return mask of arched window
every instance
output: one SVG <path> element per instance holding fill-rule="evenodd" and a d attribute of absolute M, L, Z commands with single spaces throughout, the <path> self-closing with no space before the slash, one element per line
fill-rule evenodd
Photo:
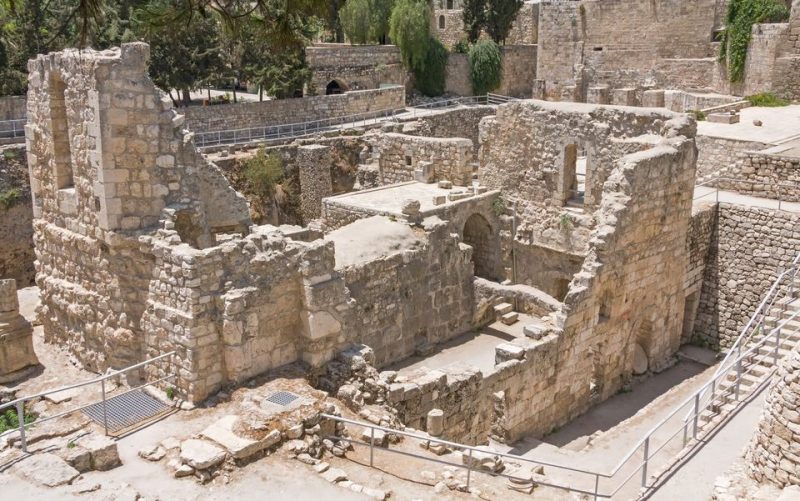
<path fill-rule="evenodd" d="M 445 29 L 445 17 L 444 15 L 440 15 L 439 18 L 439 29 Z"/>

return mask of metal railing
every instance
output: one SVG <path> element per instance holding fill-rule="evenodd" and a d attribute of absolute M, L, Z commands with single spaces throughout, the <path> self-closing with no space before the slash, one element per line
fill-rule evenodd
<path fill-rule="evenodd" d="M 376 430 L 394 434 L 421 441 L 442 444 L 472 457 L 474 452 L 493 455 L 519 462 L 543 466 L 580 477 L 561 482 L 554 478 L 552 482 L 536 478 L 537 484 L 600 498 L 610 499 L 617 495 L 635 478 L 640 477 L 635 486 L 637 494 L 643 489 L 651 487 L 649 474 L 657 468 L 662 471 L 675 463 L 686 449 L 690 435 L 695 445 L 701 444 L 700 438 L 710 436 L 715 426 L 703 430 L 700 422 L 705 411 L 711 425 L 713 418 L 723 417 L 722 406 L 717 410 L 718 404 L 732 398 L 736 404 L 727 412 L 732 413 L 736 406 L 748 400 L 741 390 L 744 384 L 755 384 L 746 378 L 771 361 L 773 366 L 767 375 L 774 371 L 781 356 L 781 340 L 789 339 L 786 326 L 800 317 L 800 312 L 796 312 L 781 322 L 758 342 L 737 356 L 730 367 L 735 367 L 735 372 L 731 374 L 727 371 L 717 374 L 663 418 L 622 458 L 612 470 L 605 472 L 516 455 L 486 450 L 433 437 L 391 429 L 368 423 L 325 414 L 325 418 L 370 429 L 370 441 L 367 443 L 346 437 L 331 437 L 327 438 L 370 447 L 370 466 L 373 466 L 375 449 L 374 438 Z M 471 461 L 464 465 L 410 452 L 379 446 L 380 450 L 467 469 L 467 487 L 474 469 Z M 767 376 L 748 393 L 752 396 L 770 380 Z M 520 476 L 476 470 L 476 472 L 509 478 Z M 682 409 L 690 409 L 689 420 L 680 419 Z M 712 396 L 706 403 L 702 403 L 701 396 L 708 393 Z M 654 461 L 660 453 L 667 454 L 659 464 Z M 671 445 L 678 448 L 677 452 L 671 452 L 667 449 Z M 771 348 L 766 345 L 772 341 L 775 345 Z M 793 333 L 797 334 L 799 328 L 795 327 Z"/>
<path fill-rule="evenodd" d="M 463 106 L 490 105 L 498 105 L 517 100 L 519 98 L 490 93 L 485 95 L 460 97 L 437 100 L 414 106 L 409 106 L 405 112 L 397 114 L 405 118 L 413 118 L 426 115 L 432 111 L 441 111 L 455 108 Z"/>
<path fill-rule="evenodd" d="M 28 122 L 26 118 L 20 119 L 0 121 L 0 139 L 16 139 L 25 137 L 24 125 Z"/>
<path fill-rule="evenodd" d="M 131 366 L 99 377 L 92 380 L 48 390 L 31 395 L 19 398 L 5 404 L 0 405 L 0 414 L 11 408 L 15 408 L 18 421 L 18 427 L 0 434 L 2 436 L 18 432 L 22 450 L 28 453 L 26 434 L 26 428 L 39 424 L 43 422 L 65 416 L 97 404 L 97 401 L 64 411 L 51 416 L 47 416 L 37 419 L 31 423 L 25 424 L 25 404 L 30 401 L 39 399 L 47 395 L 98 384 L 100 384 L 105 434 L 109 435 L 108 418 L 106 410 L 107 395 L 106 386 L 106 381 L 172 356 L 176 353 L 173 351 Z M 174 378 L 177 374 L 172 374 L 113 395 L 113 398 L 138 390 L 145 387 L 154 385 Z"/>
<path fill-rule="evenodd" d="M 715 202 L 719 202 L 719 195 L 720 191 L 728 191 L 747 196 L 766 198 L 777 201 L 778 209 L 781 210 L 783 202 L 794 202 L 797 200 L 785 200 L 785 195 L 790 192 L 796 194 L 792 198 L 800 197 L 800 184 L 783 182 L 756 181 L 743 179 L 724 177 L 715 177 L 695 185 L 695 188 L 700 187 L 706 187 L 713 188 L 713 191 L 703 194 L 694 196 L 692 200 L 698 200 L 714 195 Z M 720 189 L 719 182 L 726 183 L 736 183 L 754 186 L 759 186 L 768 187 L 777 198 L 765 197 L 758 192 L 753 191 L 749 192 L 738 192 L 735 188 L 726 190 L 724 186 Z"/>

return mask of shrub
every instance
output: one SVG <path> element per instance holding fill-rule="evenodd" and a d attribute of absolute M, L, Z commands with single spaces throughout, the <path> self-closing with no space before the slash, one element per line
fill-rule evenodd
<path fill-rule="evenodd" d="M 494 41 L 488 40 L 482 40 L 473 46 L 469 52 L 470 74 L 474 95 L 482 95 L 492 91 L 500 86 L 502 78 L 502 58 L 499 47 Z"/>
<path fill-rule="evenodd" d="M 171 387 L 167 387 L 166 391 L 166 395 L 169 400 L 174 400 L 174 399 L 176 395 L 176 391 L 175 387 L 169 386 Z"/>
<path fill-rule="evenodd" d="M 17 158 L 17 151 L 13 149 L 5 149 L 7 150 L 3 150 L 3 157 L 6 159 L 13 159 Z"/>
<path fill-rule="evenodd" d="M 21 197 L 21 193 L 19 189 L 15 188 L 11 188 L 0 193 L 0 206 L 7 210 L 9 209 L 18 203 Z"/>
<path fill-rule="evenodd" d="M 274 153 L 267 154 L 264 149 L 259 149 L 255 156 L 246 161 L 244 175 L 251 186 L 253 190 L 263 195 L 271 194 L 274 190 L 276 185 L 282 181 L 284 177 L 282 160 L 280 156 Z"/>
<path fill-rule="evenodd" d="M 461 39 L 455 44 L 453 48 L 453 52 L 457 53 L 468 54 L 470 49 L 470 44 L 466 39 Z"/>
<path fill-rule="evenodd" d="M 392 11 L 389 24 L 390 39 L 399 47 L 403 61 L 406 67 L 413 70 L 424 70 L 424 62 L 426 58 L 430 38 L 429 31 L 430 10 L 427 2 L 423 0 L 398 0 Z"/>
<path fill-rule="evenodd" d="M 504 199 L 498 196 L 492 203 L 492 208 L 494 213 L 498 217 L 506 213 L 506 207 Z"/>
<path fill-rule="evenodd" d="M 0 414 L 0 434 L 10 430 L 17 429 L 19 426 L 19 420 L 15 409 L 7 409 L 4 413 Z M 24 417 L 25 424 L 28 425 L 34 422 L 36 418 L 36 414 L 26 411 Z"/>
<path fill-rule="evenodd" d="M 773 94 L 768 92 L 764 92 L 746 97 L 746 100 L 749 101 L 752 106 L 767 107 L 778 107 L 787 106 L 791 103 L 787 100 L 779 98 Z"/>
<path fill-rule="evenodd" d="M 719 57 L 719 61 L 727 61 L 729 81 L 734 82 L 740 82 L 743 78 L 748 47 L 751 39 L 753 24 L 762 23 L 772 23 L 784 21 L 789 18 L 790 12 L 783 0 L 730 0 L 727 7 L 726 16 L 726 28 L 722 33 Z"/>
<path fill-rule="evenodd" d="M 706 113 L 701 110 L 688 110 L 687 113 L 693 115 L 696 120 L 699 121 L 705 121 L 706 119 Z"/>
<path fill-rule="evenodd" d="M 447 50 L 438 39 L 431 37 L 429 43 L 422 70 L 414 69 L 415 80 L 415 84 L 418 90 L 427 96 L 433 97 L 438 96 L 444 93 L 448 55 Z"/>

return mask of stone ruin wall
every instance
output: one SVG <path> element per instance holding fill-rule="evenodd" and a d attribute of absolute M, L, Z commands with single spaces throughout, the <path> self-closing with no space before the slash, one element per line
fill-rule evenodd
<path fill-rule="evenodd" d="M 33 246 L 33 219 L 30 187 L 27 169 L 25 148 L 21 146 L 0 146 L 0 196 L 8 197 L 5 204 L 0 204 L 0 277 L 15 279 L 18 287 L 25 287 L 33 285 L 35 276 L 34 263 L 35 258 Z"/>
<path fill-rule="evenodd" d="M 437 113 L 433 113 L 413 119 L 403 126 L 403 134 L 426 137 L 447 138 L 467 138 L 473 143 L 473 158 L 477 160 L 479 145 L 479 124 L 482 117 L 496 114 L 497 105 L 478 105 L 460 107 Z"/>
<path fill-rule="evenodd" d="M 725 176 L 738 177 L 730 173 L 737 171 L 741 172 L 740 165 L 745 162 L 749 152 L 761 150 L 767 148 L 768 144 L 756 141 L 746 141 L 702 135 L 697 135 L 698 153 L 698 182 L 706 181 L 719 176 Z"/>
<path fill-rule="evenodd" d="M 25 118 L 27 107 L 25 96 L 5 96 L 0 98 L 0 121 L 16 120 Z"/>
<path fill-rule="evenodd" d="M 698 325 L 696 321 L 703 287 L 706 267 L 712 249 L 713 239 L 718 213 L 717 203 L 705 203 L 693 207 L 692 215 L 686 241 L 688 260 L 688 266 L 684 284 L 684 319 L 681 344 L 692 342 L 703 337 L 696 329 Z"/>
<path fill-rule="evenodd" d="M 453 2 L 453 9 L 446 9 L 446 0 L 432 0 L 432 16 L 430 22 L 431 35 L 437 37 L 444 45 L 450 49 L 461 40 L 466 40 L 463 21 L 462 7 L 459 0 Z M 519 12 L 505 41 L 505 45 L 527 45 L 536 44 L 538 40 L 539 2 L 525 2 Z M 445 29 L 440 28 L 440 16 L 445 18 Z M 481 38 L 488 38 L 487 33 L 482 33 Z"/>
<path fill-rule="evenodd" d="M 399 47 L 392 45 L 313 44 L 305 49 L 306 59 L 309 69 L 313 72 L 308 95 L 324 95 L 329 82 L 335 80 L 347 91 L 374 89 L 386 84 L 406 85 L 409 79 L 409 75 L 402 63 Z"/>
<path fill-rule="evenodd" d="M 724 175 L 737 181 L 719 180 L 713 184 L 721 189 L 763 198 L 779 199 L 785 202 L 800 202 L 800 158 L 754 151 L 748 151 L 742 153 L 738 162 L 730 164 Z"/>
<path fill-rule="evenodd" d="M 435 138 L 416 136 L 394 133 L 387 133 L 382 135 L 376 147 L 379 160 L 380 174 L 382 184 L 392 184 L 415 180 L 415 169 L 420 168 L 420 162 L 430 162 L 434 173 L 433 180 L 447 180 L 458 186 L 467 186 L 471 184 L 472 176 L 472 167 L 471 163 L 473 147 L 471 140 L 460 138 Z"/>
<path fill-rule="evenodd" d="M 380 115 L 387 110 L 397 110 L 405 107 L 405 88 L 400 85 L 378 89 L 364 90 L 329 96 L 323 95 L 289 99 L 283 99 L 233 104 L 206 106 L 194 106 L 181 109 L 186 118 L 186 128 L 196 132 L 210 132 L 306 122 L 364 114 Z"/>
<path fill-rule="evenodd" d="M 800 435 L 800 415 L 797 411 L 797 402 L 800 397 L 800 380 L 798 376 L 800 369 L 800 352 L 796 348 L 779 366 L 769 390 L 757 429 L 746 454 L 748 474 L 759 483 L 770 483 L 782 488 L 792 485 L 800 485 Z"/>
<path fill-rule="evenodd" d="M 711 234 L 712 242 L 708 252 L 694 333 L 696 338 L 723 349 L 730 347 L 750 318 L 777 277 L 778 269 L 789 265 L 795 257 L 800 246 L 800 216 L 794 213 L 770 209 L 745 207 L 720 202 L 717 210 L 718 214 Z"/>
<path fill-rule="evenodd" d="M 500 49 L 502 56 L 502 73 L 500 86 L 491 93 L 521 98 L 531 98 L 533 86 L 536 79 L 537 57 L 537 45 L 502 45 Z M 451 53 L 448 57 L 446 69 L 445 88 L 446 93 L 462 96 L 471 96 L 475 94 L 472 88 L 469 63 L 467 54 L 459 53 Z"/>

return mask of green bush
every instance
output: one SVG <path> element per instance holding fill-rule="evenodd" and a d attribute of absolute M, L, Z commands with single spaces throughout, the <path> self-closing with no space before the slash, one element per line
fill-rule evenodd
<path fill-rule="evenodd" d="M 17 151 L 13 149 L 5 149 L 7 150 L 3 150 L 3 157 L 6 159 L 13 159 L 17 158 Z"/>
<path fill-rule="evenodd" d="M 414 68 L 415 85 L 420 92 L 427 96 L 432 97 L 443 95 L 445 89 L 446 69 L 448 57 L 448 51 L 438 39 L 431 37 L 429 43 L 426 55 L 421 69 Z"/>
<path fill-rule="evenodd" d="M 464 39 L 460 39 L 453 47 L 453 52 L 456 53 L 468 54 L 470 49 L 470 45 L 468 41 Z"/>
<path fill-rule="evenodd" d="M 790 12 L 783 0 L 730 0 L 726 13 L 726 27 L 722 34 L 719 56 L 719 60 L 727 62 L 729 81 L 734 82 L 740 82 L 743 78 L 748 47 L 751 39 L 753 24 L 762 23 L 773 23 L 785 21 L 789 18 Z"/>
<path fill-rule="evenodd" d="M 705 121 L 707 117 L 706 118 L 706 113 L 701 110 L 688 110 L 687 113 L 693 115 L 696 120 L 699 121 Z"/>
<path fill-rule="evenodd" d="M 749 101 L 752 106 L 765 107 L 778 107 L 787 106 L 791 103 L 787 100 L 779 98 L 773 94 L 768 92 L 764 92 L 746 97 L 746 100 Z"/>
<path fill-rule="evenodd" d="M 19 426 L 19 420 L 15 409 L 8 409 L 2 414 L 0 414 L 0 434 L 10 430 L 17 429 Z M 26 411 L 24 417 L 25 424 L 28 425 L 34 422 L 36 418 L 35 414 Z"/>
<path fill-rule="evenodd" d="M 9 209 L 18 203 L 21 197 L 21 193 L 19 189 L 15 188 L 11 188 L 0 193 L 0 206 L 7 210 Z"/>
<path fill-rule="evenodd" d="M 469 54 L 470 74 L 474 95 L 482 95 L 496 89 L 500 86 L 502 79 L 502 58 L 499 46 L 494 41 L 488 40 L 481 40 L 471 48 Z"/>
<path fill-rule="evenodd" d="M 427 56 L 430 37 L 429 23 L 430 19 L 430 10 L 427 2 L 420 0 L 397 0 L 390 17 L 389 28 L 390 38 L 399 47 L 402 59 L 406 67 L 415 71 L 423 71 Z"/>
<path fill-rule="evenodd" d="M 274 153 L 267 154 L 264 149 L 259 149 L 255 156 L 246 161 L 244 175 L 251 186 L 253 190 L 263 195 L 271 194 L 274 190 L 276 185 L 280 183 L 284 179 L 283 164 L 281 157 Z"/>
<path fill-rule="evenodd" d="M 492 209 L 496 216 L 502 216 L 506 211 L 506 207 L 504 199 L 498 196 L 492 203 Z"/>

